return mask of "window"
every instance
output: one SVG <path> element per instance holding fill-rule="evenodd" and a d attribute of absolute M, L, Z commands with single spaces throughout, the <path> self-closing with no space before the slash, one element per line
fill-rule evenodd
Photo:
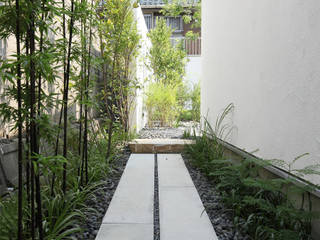
<path fill-rule="evenodd" d="M 154 27 L 156 26 L 156 22 L 158 18 L 164 18 L 166 20 L 167 26 L 170 26 L 174 31 L 175 32 L 179 32 L 183 31 L 183 24 L 182 17 L 167 17 L 159 16 L 155 16 L 154 19 Z"/>
<path fill-rule="evenodd" d="M 145 21 L 148 29 L 149 30 L 153 28 L 153 21 L 152 14 L 144 14 Z"/>
<path fill-rule="evenodd" d="M 180 17 L 165 17 L 167 22 L 168 27 L 169 26 L 177 32 L 178 31 L 182 31 L 183 29 L 182 18 Z"/>

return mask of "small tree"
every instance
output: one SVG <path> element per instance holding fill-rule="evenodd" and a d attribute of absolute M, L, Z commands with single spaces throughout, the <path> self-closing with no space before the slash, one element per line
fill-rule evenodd
<path fill-rule="evenodd" d="M 100 37 L 100 48 L 103 68 L 102 77 L 103 84 L 102 97 L 105 104 L 105 112 L 108 118 L 108 145 L 107 158 L 109 157 L 111 149 L 111 141 L 113 129 L 115 127 L 116 123 L 121 125 L 127 133 L 129 126 L 129 121 L 128 121 L 130 109 L 129 97 L 131 90 L 135 88 L 135 84 L 134 79 L 130 75 L 130 65 L 137 52 L 140 36 L 137 30 L 137 26 L 134 20 L 134 14 L 133 9 L 137 7 L 137 3 L 130 0 L 109 0 L 104 3 L 99 13 L 100 20 L 98 28 Z"/>
<path fill-rule="evenodd" d="M 159 18 L 157 21 L 156 28 L 150 31 L 149 36 L 151 40 L 152 46 L 150 50 L 149 57 L 150 63 L 149 67 L 153 70 L 155 82 L 151 84 L 146 94 L 147 98 L 146 100 L 149 119 L 149 124 L 153 121 L 160 121 L 160 125 L 172 124 L 178 115 L 177 112 L 182 109 L 184 104 L 181 90 L 184 89 L 183 78 L 185 74 L 185 67 L 187 59 L 186 57 L 186 53 L 183 48 L 183 41 L 173 43 L 171 39 L 172 29 L 168 27 L 164 19 Z"/>
<path fill-rule="evenodd" d="M 185 74 L 186 57 L 186 53 L 183 48 L 183 41 L 173 44 L 170 38 L 172 34 L 172 29 L 166 25 L 165 20 L 161 18 L 157 20 L 156 28 L 150 31 L 149 36 L 152 42 L 152 46 L 149 57 L 150 61 L 150 66 L 154 73 L 154 77 L 156 82 L 161 82 L 165 84 L 169 84 L 178 85 L 182 83 L 182 80 Z"/>

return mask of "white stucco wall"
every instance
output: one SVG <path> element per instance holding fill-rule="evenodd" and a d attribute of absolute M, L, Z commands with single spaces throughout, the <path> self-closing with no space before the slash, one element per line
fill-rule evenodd
<path fill-rule="evenodd" d="M 142 12 L 141 7 L 134 9 L 134 12 L 137 24 L 137 28 L 141 38 L 140 43 L 139 53 L 136 58 L 135 69 L 135 77 L 139 84 L 140 88 L 136 89 L 134 102 L 131 110 L 130 119 L 130 129 L 134 130 L 138 133 L 147 123 L 147 114 L 144 108 L 144 90 L 146 86 L 145 84 L 145 80 L 150 77 L 151 73 L 147 66 L 147 56 L 151 47 L 151 41 L 147 36 L 148 30 Z"/>
<path fill-rule="evenodd" d="M 198 83 L 201 79 L 202 75 L 202 65 L 201 56 L 188 56 L 188 61 L 186 65 L 186 72 L 185 79 L 190 85 L 191 86 Z"/>
<path fill-rule="evenodd" d="M 311 164 L 320 163 L 320 0 L 203 0 L 203 19 L 202 35 L 203 43 L 202 111 L 203 116 L 209 111 L 209 119 L 213 124 L 217 116 L 229 103 L 234 103 L 235 109 L 233 116 L 233 123 L 238 129 L 229 141 L 233 144 L 248 151 L 259 149 L 256 155 L 265 158 L 279 158 L 288 161 L 305 152 L 310 152 L 309 156 L 298 162 L 294 167 L 301 167 Z M 320 182 L 320 177 L 312 181 Z"/>

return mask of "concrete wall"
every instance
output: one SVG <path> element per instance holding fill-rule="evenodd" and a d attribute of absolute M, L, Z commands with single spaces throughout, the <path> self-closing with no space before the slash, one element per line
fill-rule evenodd
<path fill-rule="evenodd" d="M 320 0 L 313 0 L 203 0 L 203 21 L 202 26 L 203 52 L 202 104 L 201 109 L 204 116 L 207 112 L 212 125 L 220 112 L 230 103 L 234 103 L 235 109 L 232 117 L 233 122 L 237 129 L 228 141 L 237 146 L 248 151 L 259 149 L 256 155 L 265 158 L 280 158 L 289 162 L 295 157 L 308 151 L 310 155 L 297 162 L 294 167 L 298 168 L 311 164 L 319 163 L 320 157 L 320 36 Z M 320 183 L 320 177 L 315 177 L 309 180 Z"/>

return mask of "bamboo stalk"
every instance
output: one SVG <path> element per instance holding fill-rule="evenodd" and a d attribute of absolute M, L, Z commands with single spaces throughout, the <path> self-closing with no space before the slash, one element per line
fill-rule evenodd
<path fill-rule="evenodd" d="M 67 52 L 67 65 L 65 74 L 64 79 L 65 79 L 64 100 L 64 138 L 63 151 L 63 155 L 66 159 L 67 157 L 67 131 L 68 111 L 68 91 L 69 87 L 70 71 L 71 54 L 72 40 L 73 35 L 74 15 L 74 0 L 72 0 L 71 3 L 71 17 L 69 31 L 68 54 Z M 63 165 L 63 178 L 62 187 L 63 193 L 66 193 L 67 164 L 65 162 Z"/>
<path fill-rule="evenodd" d="M 18 240 L 23 239 L 23 224 L 22 226 L 23 215 L 22 211 L 23 207 L 23 191 L 22 160 L 22 117 L 21 110 L 22 112 L 21 95 L 21 74 L 20 53 L 21 55 L 20 48 L 20 11 L 19 0 L 16 0 L 16 40 L 17 62 L 17 89 L 18 111 Z"/>

